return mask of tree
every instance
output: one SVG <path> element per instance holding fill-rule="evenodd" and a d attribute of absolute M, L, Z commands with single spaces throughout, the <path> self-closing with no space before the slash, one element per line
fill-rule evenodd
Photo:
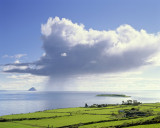
<path fill-rule="evenodd" d="M 127 100 L 127 104 L 132 104 L 132 100 Z"/>
<path fill-rule="evenodd" d="M 85 104 L 85 108 L 88 108 L 88 104 L 86 102 Z"/>

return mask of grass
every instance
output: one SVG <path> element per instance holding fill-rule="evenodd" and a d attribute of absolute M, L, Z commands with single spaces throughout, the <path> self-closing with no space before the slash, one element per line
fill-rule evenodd
<path fill-rule="evenodd" d="M 129 127 L 130 128 L 160 128 L 160 124 L 151 124 L 147 125 L 141 125 Z"/>
<path fill-rule="evenodd" d="M 105 120 L 110 120 L 109 116 L 103 115 L 85 115 L 79 114 L 81 115 L 76 115 L 72 116 L 64 117 L 52 119 L 44 119 L 35 121 L 33 120 L 27 120 L 21 121 L 21 124 L 33 125 L 38 126 L 42 126 L 44 127 L 49 125 L 50 126 L 59 127 L 71 125 L 83 123 L 87 123 L 93 121 L 91 122 Z M 17 122 L 18 124 L 18 121 Z"/>
<path fill-rule="evenodd" d="M 32 119 L 39 119 L 48 118 L 60 116 L 66 116 L 70 114 L 68 113 L 52 113 L 40 112 L 36 112 L 34 113 L 21 114 L 11 115 L 1 116 L 2 119 L 9 119 L 13 120 L 24 119 L 29 119 L 27 120 Z"/>
<path fill-rule="evenodd" d="M 87 111 L 101 109 L 99 108 L 85 108 L 81 107 L 78 107 L 74 108 L 67 108 L 59 109 L 47 110 L 43 112 L 49 112 L 50 113 L 54 112 L 57 113 L 62 112 L 63 113 L 74 112 Z"/>
<path fill-rule="evenodd" d="M 107 122 L 97 123 L 89 125 L 86 125 L 79 128 L 88 128 L 103 127 L 107 127 L 116 126 L 123 125 L 129 123 L 131 124 L 136 122 L 141 121 L 141 122 L 149 119 L 153 119 L 155 117 L 154 116 L 143 118 L 130 119 L 126 119 L 118 121 L 111 121 Z"/>
<path fill-rule="evenodd" d="M 85 108 L 81 107 L 75 108 L 69 108 L 59 109 L 47 110 L 40 112 L 31 113 L 23 114 L 8 115 L 4 116 L 0 116 L 0 128 L 47 128 L 53 126 L 54 128 L 61 127 L 68 127 L 73 128 L 71 127 L 90 128 L 94 128 L 109 127 L 113 126 L 118 128 L 118 127 L 122 126 L 131 127 L 133 124 L 132 128 L 155 127 L 160 127 L 160 125 L 156 122 L 160 122 L 160 118 L 156 118 L 156 120 L 154 120 L 154 118 L 159 116 L 160 114 L 160 103 L 154 103 L 150 104 L 142 104 L 137 106 L 129 105 L 118 105 L 110 106 L 99 108 L 98 107 L 94 108 Z M 120 109 L 121 110 L 130 110 L 133 108 L 138 109 L 141 111 L 152 111 L 153 114 L 151 115 L 140 117 L 141 116 L 129 117 L 119 117 L 114 115 L 118 115 Z M 152 121 L 153 124 L 148 124 Z M 139 125 L 141 124 L 146 124 L 144 125 Z"/>
<path fill-rule="evenodd" d="M 0 128 L 38 128 L 40 127 L 26 125 L 13 122 L 0 122 Z"/>

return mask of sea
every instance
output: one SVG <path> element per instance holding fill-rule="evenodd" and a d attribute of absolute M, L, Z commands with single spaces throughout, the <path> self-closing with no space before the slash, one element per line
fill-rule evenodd
<path fill-rule="evenodd" d="M 111 92 L 96 92 L 76 91 L 26 91 L 18 91 L 14 90 L 10 91 L 1 90 L 0 93 L 0 116 L 4 115 L 17 114 L 33 112 L 46 110 L 62 108 L 80 107 L 84 107 L 86 102 L 88 105 L 97 104 L 121 104 L 123 100 L 124 101 L 131 100 L 136 100 L 143 103 L 153 103 L 160 102 L 160 90 L 145 90 L 137 91 Z M 95 96 L 98 94 L 124 94 L 132 97 L 105 97 Z"/>

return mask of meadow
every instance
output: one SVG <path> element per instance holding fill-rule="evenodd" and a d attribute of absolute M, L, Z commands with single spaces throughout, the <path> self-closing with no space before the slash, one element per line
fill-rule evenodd
<path fill-rule="evenodd" d="M 31 113 L 10 115 L 0 116 L 0 128 L 54 128 L 106 128 L 119 128 L 123 127 L 138 128 L 159 128 L 160 126 L 160 103 L 149 103 L 151 104 L 146 104 L 132 105 L 134 104 L 126 105 L 108 105 L 105 107 L 84 107 L 70 108 L 58 109 L 48 110 Z"/>

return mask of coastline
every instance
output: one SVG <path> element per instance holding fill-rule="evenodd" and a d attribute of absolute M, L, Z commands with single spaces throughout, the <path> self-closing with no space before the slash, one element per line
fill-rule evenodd
<path fill-rule="evenodd" d="M 130 97 L 132 96 L 128 96 L 123 94 L 97 94 L 96 96 L 109 97 Z"/>

